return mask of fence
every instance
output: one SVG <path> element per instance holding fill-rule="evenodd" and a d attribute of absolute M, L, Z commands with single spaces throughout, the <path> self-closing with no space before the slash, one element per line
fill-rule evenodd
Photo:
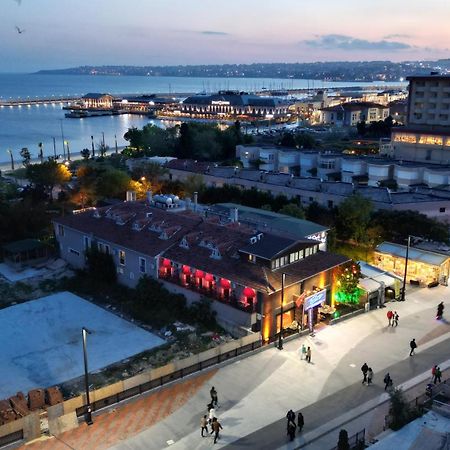
<path fill-rule="evenodd" d="M 361 450 L 365 448 L 365 428 L 358 432 L 348 438 L 349 448 L 349 450 Z M 337 445 L 330 450 L 339 450 Z"/>
<path fill-rule="evenodd" d="M 260 333 L 255 333 L 224 344 L 188 358 L 172 362 L 164 366 L 150 370 L 129 378 L 90 392 L 92 411 L 95 411 L 148 391 L 192 374 L 259 348 L 263 345 Z M 66 415 L 75 412 L 78 417 L 86 413 L 85 394 L 69 399 L 59 404 L 47 408 L 48 417 L 57 420 Z M 0 447 L 22 439 L 28 435 L 26 416 L 22 419 L 0 426 Z"/>

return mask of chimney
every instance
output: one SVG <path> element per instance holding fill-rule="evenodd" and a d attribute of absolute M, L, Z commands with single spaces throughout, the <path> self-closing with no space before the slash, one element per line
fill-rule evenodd
<path fill-rule="evenodd" d="M 197 209 L 198 201 L 198 192 L 194 192 L 193 197 L 194 206 L 193 207 L 194 211 L 198 210 Z"/>
<path fill-rule="evenodd" d="M 238 208 L 231 208 L 230 211 L 230 218 L 231 222 L 238 222 Z"/>
<path fill-rule="evenodd" d="M 152 192 L 150 189 L 148 192 L 147 190 L 146 196 L 148 204 L 151 204 L 152 203 L 153 195 L 152 197 Z"/>
<path fill-rule="evenodd" d="M 130 190 L 126 192 L 126 201 L 136 201 L 136 192 Z"/>

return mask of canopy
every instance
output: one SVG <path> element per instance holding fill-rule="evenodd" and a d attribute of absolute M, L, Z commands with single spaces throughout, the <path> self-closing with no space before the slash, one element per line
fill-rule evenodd
<path fill-rule="evenodd" d="M 359 280 L 359 286 L 365 290 L 366 292 L 370 294 L 370 293 L 378 291 L 381 285 L 376 281 L 372 279 L 368 278 L 364 278 Z"/>

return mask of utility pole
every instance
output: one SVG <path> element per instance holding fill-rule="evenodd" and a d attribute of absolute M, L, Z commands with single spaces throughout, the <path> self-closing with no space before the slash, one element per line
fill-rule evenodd
<path fill-rule="evenodd" d="M 6 151 L 10 154 L 11 164 L 11 170 L 14 171 L 15 169 L 14 160 L 13 151 L 10 149 L 9 149 Z"/>
<path fill-rule="evenodd" d="M 283 324 L 284 304 L 284 290 L 286 273 L 282 273 L 282 277 L 281 284 L 282 282 L 281 291 L 281 296 L 280 317 L 280 328 L 278 344 L 278 349 L 281 350 L 283 349 Z"/>
<path fill-rule="evenodd" d="M 65 141 L 63 127 L 63 119 L 59 119 L 60 121 L 61 134 L 63 147 L 63 155 L 64 161 L 66 158 Z"/>
<path fill-rule="evenodd" d="M 57 160 L 56 145 L 56 141 L 55 137 L 52 137 L 53 141 L 53 145 L 54 155 L 55 160 Z"/>

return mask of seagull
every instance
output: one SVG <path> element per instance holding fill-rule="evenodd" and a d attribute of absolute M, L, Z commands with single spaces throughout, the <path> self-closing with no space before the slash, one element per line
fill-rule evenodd
<path fill-rule="evenodd" d="M 25 30 L 20 28 L 17 26 L 15 26 L 16 29 L 19 34 L 21 34 L 25 32 Z"/>

